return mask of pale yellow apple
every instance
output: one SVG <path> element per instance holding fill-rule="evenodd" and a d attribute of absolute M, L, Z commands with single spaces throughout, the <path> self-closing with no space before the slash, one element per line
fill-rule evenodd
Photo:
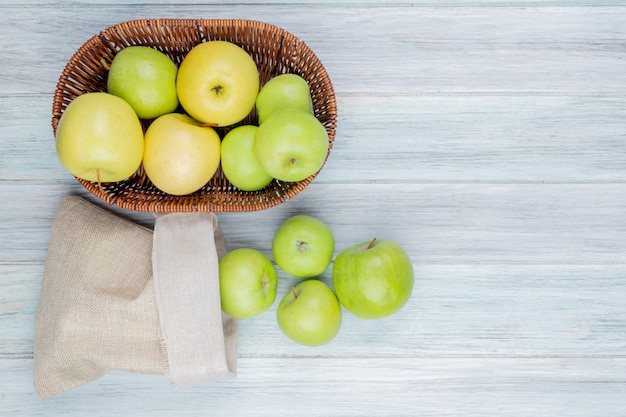
<path fill-rule="evenodd" d="M 94 92 L 83 94 L 72 100 L 61 116 L 56 131 L 56 151 L 62 165 L 74 176 L 88 181 L 99 182 L 116 182 L 126 179 L 136 172 L 141 164 L 144 147 L 144 135 L 140 121 L 133 109 L 126 101 L 109 93 Z"/>
<path fill-rule="evenodd" d="M 145 147 L 143 159 L 144 168 L 147 176 L 157 188 L 166 193 L 174 195 L 185 195 L 195 192 L 207 183 L 215 173 L 219 165 L 220 159 L 220 139 L 216 131 L 210 127 L 203 126 L 196 120 L 184 114 L 172 113 L 158 117 L 148 128 L 145 135 Z"/>
<path fill-rule="evenodd" d="M 250 55 L 243 49 L 234 43 L 216 40 L 202 43 L 194 47 L 185 57 L 181 63 L 177 76 L 177 90 L 179 101 L 187 113 L 195 119 L 204 123 L 219 126 L 228 126 L 239 122 L 245 118 L 255 106 L 256 98 L 259 92 L 260 79 L 256 64 Z"/>

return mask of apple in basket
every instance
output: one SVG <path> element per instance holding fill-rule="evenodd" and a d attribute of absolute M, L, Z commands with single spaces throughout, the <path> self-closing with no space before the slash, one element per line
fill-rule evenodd
<path fill-rule="evenodd" d="M 314 110 L 309 86 L 306 80 L 297 74 L 287 73 L 277 75 L 268 81 L 261 89 L 256 100 L 256 106 L 259 124 L 262 124 L 271 114 L 280 110 L 289 109 L 299 109 L 313 114 Z"/>
<path fill-rule="evenodd" d="M 224 136 L 221 146 L 221 164 L 223 173 L 232 185 L 244 191 L 254 191 L 262 189 L 270 183 L 273 178 L 267 173 L 258 160 L 254 152 L 254 139 L 259 126 L 251 125 L 242 125 L 231 130 Z"/>
<path fill-rule="evenodd" d="M 178 101 L 176 87 L 177 66 L 166 54 L 147 46 L 129 46 L 117 53 L 111 63 L 107 79 L 107 91 L 126 100 L 136 112 L 141 119 L 153 119 L 164 114 L 175 111 L 178 106 Z"/>
<path fill-rule="evenodd" d="M 284 271 L 297 278 L 306 278 L 318 276 L 324 272 L 330 264 L 334 251 L 334 237 L 330 228 L 320 220 L 308 215 L 298 214 L 289 218 L 282 223 L 275 233 L 272 243 L 272 250 L 275 262 Z"/>
<path fill-rule="evenodd" d="M 209 181 L 218 169 L 220 158 L 220 137 L 213 128 L 203 125 L 188 115 L 175 113 L 170 113 L 159 117 L 150 124 L 145 134 L 145 149 L 143 159 L 145 173 L 155 186 L 162 191 L 174 195 L 185 195 L 197 191 Z"/>
<path fill-rule="evenodd" d="M 308 279 L 292 287 L 281 300 L 277 309 L 277 320 L 279 327 L 284 334 L 294 342 L 307 346 L 319 346 L 329 343 L 339 332 L 342 322 L 342 312 L 341 307 L 336 296 L 328 285 L 318 279 Z"/>
<path fill-rule="evenodd" d="M 256 156 L 267 173 L 278 180 L 286 182 L 297 182 L 305 179 L 314 174 L 323 166 L 328 150 L 328 134 L 322 123 L 311 113 L 297 109 L 285 109 L 271 114 L 260 126 L 255 136 L 254 149 Z"/>
<path fill-rule="evenodd" d="M 82 94 L 70 102 L 59 120 L 56 132 L 56 151 L 62 165 L 73 175 L 84 180 L 96 182 L 114 182 L 124 180 L 136 172 L 141 164 L 144 148 L 144 136 L 140 120 L 131 106 L 123 99 L 108 93 L 100 92 Z"/>
<path fill-rule="evenodd" d="M 365 319 L 375 319 L 389 316 L 405 305 L 411 295 L 414 283 L 414 272 L 411 260 L 402 247 L 396 242 L 386 239 L 373 239 L 372 241 L 355 244 L 341 251 L 334 261 L 332 272 L 332 282 L 338 298 L 343 306 L 355 316 Z"/>
<path fill-rule="evenodd" d="M 273 265 L 263 253 L 251 248 L 238 248 L 227 253 L 219 262 L 219 275 L 221 307 L 224 312 L 237 319 L 248 319 L 259 315 L 268 309 L 275 300 L 277 288 L 277 275 Z"/>
<path fill-rule="evenodd" d="M 238 45 L 227 41 L 214 40 L 196 45 L 184 58 L 179 67 L 176 81 L 178 98 L 182 106 L 189 115 L 203 123 L 218 126 L 227 126 L 235 124 L 244 119 L 253 109 L 259 92 L 260 80 L 256 64 L 250 55 Z"/>

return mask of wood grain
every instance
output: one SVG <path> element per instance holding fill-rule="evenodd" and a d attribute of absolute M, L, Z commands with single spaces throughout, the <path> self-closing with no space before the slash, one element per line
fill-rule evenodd
<path fill-rule="evenodd" d="M 297 5 L 298 13 L 292 13 L 293 5 L 278 4 L 252 8 L 246 4 L 212 8 L 180 5 L 164 5 L 157 8 L 150 5 L 123 6 L 113 4 L 106 7 L 61 8 L 50 6 L 31 8 L 25 14 L 22 7 L 2 7 L 6 19 L 13 23 L 3 28 L 6 39 L 19 39 L 22 33 L 29 33 L 20 43 L 11 42 L 4 45 L 6 56 L 22 55 L 29 65 L 48 75 L 35 84 L 28 72 L 15 65 L 7 65 L 0 74 L 5 94 L 32 93 L 46 94 L 52 91 L 64 65 L 79 46 L 97 32 L 122 21 L 148 17 L 197 18 L 244 18 L 260 20 L 281 26 L 303 39 L 318 55 L 331 76 L 338 93 L 364 93 L 389 97 L 420 93 L 481 92 L 558 92 L 564 94 L 587 92 L 624 93 L 626 88 L 620 77 L 626 67 L 620 53 L 624 41 L 623 28 L 626 24 L 625 7 L 483 7 L 479 8 L 447 7 L 374 7 L 359 4 L 334 8 L 332 13 L 324 13 L 322 5 Z M 55 43 L 48 42 L 49 33 L 54 33 Z M 66 30 L 68 21 L 72 21 L 72 31 Z"/>
<path fill-rule="evenodd" d="M 374 321 L 361 320 L 344 311 L 341 332 L 328 346 L 314 348 L 303 347 L 295 344 L 282 335 L 275 320 L 277 302 L 262 316 L 240 322 L 239 356 L 248 358 L 281 357 L 357 357 L 362 358 L 395 357 L 414 359 L 425 357 L 548 357 L 623 356 L 623 330 L 626 325 L 623 297 L 626 285 L 621 278 L 626 272 L 626 265 L 605 266 L 601 265 L 521 265 L 499 264 L 482 265 L 460 264 L 433 265 L 414 262 L 417 280 L 413 296 L 403 310 L 388 318 Z M 6 326 L 0 345 L 0 358 L 32 359 L 33 319 L 43 268 L 41 264 L 12 265 L 0 264 L 0 319 Z M 279 270 L 278 300 L 283 297 L 297 280 Z M 321 279 L 331 285 L 330 273 L 324 273 Z"/>
<path fill-rule="evenodd" d="M 470 181 L 492 183 L 534 183 L 623 182 L 626 178 L 626 147 L 621 126 L 626 115 L 626 102 L 619 96 L 593 95 L 566 96 L 560 95 L 471 94 L 467 95 L 423 95 L 394 97 L 358 95 L 338 96 L 339 117 L 337 137 L 329 161 L 315 183 L 457 183 Z M 72 180 L 56 158 L 51 123 L 50 95 L 12 97 L 12 106 L 0 108 L 0 118 L 5 121 L 0 127 L 0 134 L 4 139 L 4 152 L 0 153 L 0 178 L 23 180 Z M 15 135 L 28 125 L 27 135 Z M 15 159 L 16 153 L 25 157 Z"/>
<path fill-rule="evenodd" d="M 333 2 L 327 0 L 183 2 L 165 0 L 107 1 L 42 0 L 29 2 L 0 0 L 0 12 L 7 23 L 0 26 L 0 353 L 0 415 L 5 416 L 451 416 L 624 416 L 626 408 L 626 216 L 626 2 L 575 0 L 427 0 L 387 2 L 356 0 Z M 117 22 L 146 17 L 250 18 L 277 24 L 302 38 L 320 57 L 334 82 L 339 106 L 338 134 L 329 160 L 312 185 L 289 202 L 264 212 L 218 214 L 228 247 L 253 247 L 271 256 L 271 236 L 281 222 L 294 213 L 309 213 L 328 223 L 336 235 L 336 250 L 375 236 L 395 239 L 407 249 L 416 270 L 415 292 L 403 310 L 386 319 L 365 322 L 345 312 L 338 338 L 322 348 L 308 348 L 291 343 L 278 329 L 275 318 L 277 304 L 261 316 L 239 323 L 239 374 L 234 380 L 176 390 L 161 377 L 113 371 L 94 383 L 40 402 L 32 389 L 34 317 L 52 222 L 64 195 L 81 195 L 100 205 L 58 164 L 50 122 L 52 94 L 65 62 L 88 37 Z M 152 214 L 110 210 L 147 226 L 154 224 Z M 297 281 L 279 270 L 279 298 Z M 330 284 L 330 268 L 319 278 Z"/>
<path fill-rule="evenodd" d="M 343 185 L 314 184 L 288 203 L 262 212 L 217 214 L 229 247 L 251 246 L 270 255 L 271 236 L 283 220 L 296 213 L 308 213 L 328 223 L 336 235 L 336 250 L 376 237 L 394 239 L 403 244 L 417 263 L 452 263 L 595 264 L 623 263 L 626 251 L 625 184 L 474 184 L 406 184 L 401 186 L 372 184 Z M 6 221 L 0 224 L 0 232 L 5 237 L 0 243 L 0 261 L 43 261 L 47 246 L 47 233 L 62 198 L 67 193 L 87 194 L 77 185 L 25 185 L 18 183 L 7 183 L 0 188 L 0 195 L 4 201 L 0 213 Z M 150 214 L 125 214 L 149 225 L 153 222 Z M 31 204 L 26 206 L 20 200 L 10 199 L 10 195 L 19 195 Z"/>
<path fill-rule="evenodd" d="M 626 404 L 623 394 L 625 359 L 518 358 L 514 360 L 498 358 L 423 358 L 411 360 L 392 358 L 365 359 L 359 358 L 284 358 L 240 359 L 237 379 L 173 392 L 160 377 L 137 375 L 114 372 L 91 384 L 45 401 L 24 401 L 28 393 L 18 388 L 28 381 L 28 362 L 1 359 L 0 366 L 19 378 L 17 383 L 8 381 L 4 372 L 0 377 L 6 393 L 4 410 L 13 415 L 43 416 L 56 415 L 73 415 L 108 416 L 148 415 L 153 416 L 247 416 L 326 416 L 331 415 L 341 417 L 370 415 L 381 416 L 458 416 L 475 415 L 488 416 L 519 415 L 553 416 L 565 414 L 573 416 L 621 415 Z"/>

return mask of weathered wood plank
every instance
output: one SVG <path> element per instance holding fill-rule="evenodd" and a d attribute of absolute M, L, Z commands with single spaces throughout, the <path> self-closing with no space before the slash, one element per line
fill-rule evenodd
<path fill-rule="evenodd" d="M 351 95 L 338 97 L 339 113 L 338 130 L 331 156 L 316 182 L 320 183 L 493 182 L 626 182 L 626 150 L 624 133 L 626 129 L 626 96 L 492 95 L 484 95 L 426 95 L 410 97 L 398 97 Z M 11 106 L 0 106 L 0 135 L 3 139 L 4 152 L 0 153 L 0 180 L 69 180 L 69 175 L 60 165 L 55 153 L 53 133 L 50 123 L 52 98 L 48 95 L 13 97 Z"/>
<path fill-rule="evenodd" d="M 279 25 L 299 36 L 318 54 L 328 71 L 338 92 L 398 95 L 432 92 L 509 92 L 546 91 L 566 93 L 607 91 L 625 93 L 622 75 L 626 67 L 622 45 L 626 34 L 626 4 L 619 7 L 532 7 L 520 8 L 498 7 L 473 8 L 453 7 L 388 7 L 351 6 L 335 8 L 332 13 L 326 13 L 323 5 L 300 5 L 296 14 L 291 5 L 243 4 L 208 9 L 202 6 L 166 5 L 156 8 L 151 5 L 107 5 L 88 13 L 82 8 L 47 6 L 30 8 L 26 14 L 21 7 L 3 7 L 2 13 L 11 24 L 3 27 L 3 37 L 14 41 L 5 43 L 0 55 L 4 67 L 0 74 L 0 84 L 4 86 L 3 94 L 51 93 L 65 63 L 82 43 L 100 30 L 119 22 L 138 18 L 163 17 L 250 18 Z M 37 82 L 33 82 L 32 71 L 23 68 L 37 68 Z M 22 65 L 8 65 L 19 55 Z M 53 35 L 55 42 L 48 42 Z"/>
<path fill-rule="evenodd" d="M 603 7 L 619 5 L 619 1 L 606 0 L 602 1 L 598 0 L 444 0 L 440 1 L 428 0 L 383 2 L 375 0 L 346 0 L 339 2 L 328 0 L 297 0 L 289 3 L 290 7 L 296 11 L 303 5 L 316 5 L 332 9 L 366 5 L 370 7 L 414 7 L 573 7 L 588 6 Z M 29 0 L 22 3 L 15 0 L 0 0 L 0 7 L 21 7 L 25 8 L 46 6 L 98 8 L 109 7 L 113 5 L 127 5 L 125 0 L 108 0 L 103 2 L 68 0 Z M 285 5 L 285 0 L 268 0 L 247 2 L 240 0 L 223 0 L 219 2 L 219 6 L 263 5 Z M 132 5 L 180 5 L 174 0 L 135 0 Z M 202 5 L 202 2 L 194 2 L 194 5 Z M 216 5 L 211 2 L 203 2 L 209 5 Z"/>
<path fill-rule="evenodd" d="M 271 236 L 281 222 L 294 213 L 308 213 L 326 221 L 336 234 L 337 249 L 374 237 L 394 239 L 406 246 L 408 252 L 417 263 L 469 263 L 592 264 L 623 263 L 626 250 L 626 184 L 406 184 L 400 185 L 378 184 L 314 184 L 287 203 L 268 210 L 250 213 L 220 213 L 219 218 L 228 243 L 233 246 L 251 246 L 270 253 Z M 77 183 L 30 185 L 9 182 L 0 184 L 0 217 L 4 220 L 0 225 L 0 262 L 44 260 L 49 230 L 63 195 L 71 193 L 87 194 Z M 148 213 L 135 217 L 140 221 L 152 221 Z M 134 217 L 133 213 L 125 211 L 124 215 Z"/>
<path fill-rule="evenodd" d="M 619 416 L 626 407 L 625 387 L 626 358 L 380 358 L 375 360 L 359 358 L 278 358 L 242 358 L 239 362 L 239 375 L 233 379 L 195 387 L 175 390 L 161 377 L 114 372 L 93 383 L 43 401 L 37 399 L 32 391 L 30 361 L 0 360 L 3 410 L 6 415 L 48 416 L 55 415 L 123 416 L 136 415 L 165 416 L 272 416 L 395 416 L 546 416 L 565 415 L 574 417 Z"/>
<path fill-rule="evenodd" d="M 244 358 L 263 357 L 309 356 L 374 358 L 394 356 L 418 358 L 426 356 L 573 357 L 581 355 L 623 356 L 623 331 L 626 327 L 626 312 L 622 295 L 626 292 L 626 265 L 438 265 L 415 263 L 416 281 L 413 296 L 401 311 L 388 318 L 372 321 L 359 319 L 344 310 L 342 327 L 337 337 L 327 346 L 312 348 L 296 345 L 285 337 L 277 326 L 275 315 L 279 301 L 298 280 L 287 275 L 278 268 L 279 286 L 277 298 L 270 310 L 253 319 L 239 320 L 239 356 Z M 34 330 L 33 321 L 43 270 L 43 263 L 22 264 L 0 264 L 0 359 L 32 359 Z M 330 275 L 331 267 L 320 279 L 332 286 Z"/>
<path fill-rule="evenodd" d="M 515 182 L 554 182 L 621 181 L 626 170 L 626 150 L 623 131 L 626 120 L 626 101 L 619 97 L 515 95 L 384 97 L 347 96 L 339 98 L 340 113 L 337 137 L 332 154 L 319 180 L 326 182 Z"/>

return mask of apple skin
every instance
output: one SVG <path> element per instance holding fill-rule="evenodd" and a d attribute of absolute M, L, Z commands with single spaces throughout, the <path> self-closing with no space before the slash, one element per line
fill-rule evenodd
<path fill-rule="evenodd" d="M 289 109 L 276 112 L 270 115 L 264 123 L 260 125 L 256 135 L 254 148 L 257 158 L 268 174 L 281 181 L 288 182 L 297 182 L 305 179 L 319 171 L 324 164 L 328 151 L 328 134 L 321 122 L 313 115 L 305 111 L 294 109 Z"/>
<path fill-rule="evenodd" d="M 119 97 L 103 92 L 84 93 L 72 100 L 61 116 L 56 131 L 56 152 L 61 163 L 75 177 L 94 182 L 115 182 L 123 180 L 136 173 L 141 164 L 144 148 L 144 135 L 140 121 L 131 106 Z"/>
<path fill-rule="evenodd" d="M 340 302 L 346 309 L 359 318 L 368 319 L 375 319 L 389 316 L 403 307 L 411 295 L 414 283 L 414 271 L 410 258 L 401 246 L 392 240 L 384 239 L 379 240 L 375 239 L 370 242 L 359 243 L 342 250 L 336 258 L 333 265 L 332 276 L 333 286 Z"/>
<path fill-rule="evenodd" d="M 219 262 L 219 272 L 221 307 L 224 312 L 235 318 L 244 319 L 255 317 L 267 310 L 273 303 L 276 297 L 277 285 L 277 275 L 273 265 L 264 254 L 256 250 L 248 248 L 238 248 L 227 253 Z"/>
<path fill-rule="evenodd" d="M 310 279 L 302 282 L 293 287 L 282 299 L 277 309 L 277 321 L 280 329 L 289 339 L 301 345 L 313 347 L 325 345 L 331 341 L 339 332 L 342 322 L 342 311 L 338 299 L 330 287 L 323 282 L 316 279 Z"/>
<path fill-rule="evenodd" d="M 256 105 L 259 124 L 261 124 L 274 112 L 291 108 L 305 111 L 312 114 L 314 113 L 312 99 L 309 86 L 306 80 L 297 74 L 285 73 L 276 76 L 269 80 L 261 89 L 256 100 Z"/>
<path fill-rule="evenodd" d="M 276 263 L 282 270 L 297 278 L 307 278 L 317 276 L 323 273 L 331 263 L 334 250 L 334 237 L 330 228 L 320 220 L 300 213 L 289 218 L 280 225 L 275 234 L 272 243 L 273 256 Z"/>
<path fill-rule="evenodd" d="M 199 122 L 187 115 L 175 113 L 169 113 L 154 120 L 148 128 L 145 134 L 145 147 L 143 161 L 144 169 L 148 177 L 158 189 L 166 193 L 174 195 L 185 195 L 196 191 L 206 184 L 216 172 L 220 161 L 220 139 L 216 131 L 212 127 L 201 126 Z"/>
<path fill-rule="evenodd" d="M 201 122 L 217 126 L 228 126 L 238 123 L 246 117 L 254 107 L 259 90 L 260 80 L 256 64 L 250 55 L 242 48 L 232 42 L 215 40 L 202 43 L 197 45 L 185 56 L 179 68 L 177 78 L 177 90 L 179 101 L 187 113 L 192 117 Z"/>
<path fill-rule="evenodd" d="M 223 172 L 227 179 L 236 187 L 244 191 L 256 191 L 261 189 L 268 185 L 273 179 L 263 168 L 257 158 L 254 152 L 254 141 L 258 126 L 250 125 L 243 125 L 234 128 L 228 132 L 222 140 L 221 149 L 221 164 Z"/>
<path fill-rule="evenodd" d="M 143 119 L 153 119 L 164 114 L 172 112 L 179 106 L 176 88 L 177 65 L 165 54 L 148 46 L 129 46 L 117 53 L 111 64 L 107 80 L 107 91 L 126 100 L 133 108 L 139 117 Z"/>

